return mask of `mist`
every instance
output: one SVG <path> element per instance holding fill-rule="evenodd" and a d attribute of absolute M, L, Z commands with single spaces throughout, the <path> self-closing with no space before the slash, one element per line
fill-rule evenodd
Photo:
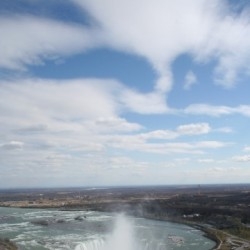
<path fill-rule="evenodd" d="M 123 214 L 118 214 L 115 219 L 114 228 L 112 232 L 109 236 L 107 236 L 106 240 L 100 239 L 95 240 L 84 243 L 79 244 L 75 249 L 76 250 L 118 250 L 116 249 L 123 250 L 137 250 L 142 249 L 140 245 L 139 245 L 135 236 L 134 226 L 132 221 L 126 216 Z"/>

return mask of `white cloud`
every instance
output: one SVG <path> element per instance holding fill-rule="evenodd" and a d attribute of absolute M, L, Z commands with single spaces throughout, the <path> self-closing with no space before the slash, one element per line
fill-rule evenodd
<path fill-rule="evenodd" d="M 132 91 L 120 83 L 114 80 L 80 79 L 59 81 L 55 80 L 21 79 L 18 80 L 0 82 L 1 91 L 0 96 L 0 128 L 2 142 L 1 149 L 9 147 L 14 150 L 1 150 L 0 163 L 6 171 L 17 173 L 28 172 L 21 178 L 32 177 L 39 165 L 40 181 L 31 185 L 37 185 L 44 180 L 49 184 L 49 179 L 56 176 L 58 185 L 65 180 L 65 176 L 72 178 L 72 183 L 81 184 L 80 179 L 93 184 L 98 180 L 103 183 L 112 182 L 113 174 L 109 176 L 105 173 L 101 176 L 91 179 L 97 173 L 101 173 L 110 166 L 109 171 L 121 171 L 129 169 L 127 173 L 119 172 L 124 180 L 136 172 L 142 174 L 145 168 L 153 165 L 146 158 L 144 163 L 133 159 L 129 162 L 124 158 L 124 154 L 145 153 L 150 156 L 157 154 L 161 157 L 175 154 L 198 155 L 205 154 L 211 150 L 227 147 L 228 143 L 221 141 L 202 141 L 182 142 L 181 137 L 185 135 L 196 136 L 213 132 L 213 130 L 208 123 L 199 123 L 183 124 L 172 130 L 153 130 L 143 133 L 141 124 L 129 121 L 121 115 L 127 111 L 127 104 L 122 99 L 124 92 Z M 120 152 L 122 158 L 113 156 L 113 152 Z M 86 177 L 79 177 L 76 173 L 84 172 Z M 12 176 L 11 172 L 7 176 Z"/>
<path fill-rule="evenodd" d="M 198 61 L 207 61 L 212 58 L 218 61 L 216 69 L 216 80 L 222 84 L 229 87 L 236 83 L 237 74 L 246 68 L 250 59 L 250 43 L 246 35 L 250 28 L 248 15 L 231 15 L 225 2 L 216 1 L 194 0 L 188 3 L 182 0 L 174 1 L 163 1 L 159 0 L 153 3 L 141 0 L 131 1 L 120 1 L 116 3 L 110 0 L 103 2 L 98 0 L 84 1 L 75 0 L 74 2 L 86 9 L 96 22 L 89 22 L 92 24 L 87 26 L 31 16 L 6 16 L 0 17 L 0 34 L 1 38 L 0 47 L 4 48 L 1 53 L 0 66 L 15 69 L 24 69 L 26 64 L 42 63 L 44 59 L 70 55 L 103 46 L 138 55 L 146 58 L 158 73 L 158 77 L 155 83 L 155 88 L 153 92 L 144 94 L 131 89 L 125 89 L 120 97 L 121 102 L 126 106 L 127 110 L 143 114 L 176 113 L 183 111 L 170 109 L 167 105 L 165 93 L 171 90 L 173 82 L 171 68 L 171 63 L 180 55 L 184 53 L 191 55 Z M 204 114 L 216 116 L 237 113 L 250 117 L 250 107 L 246 105 L 236 107 L 218 106 L 212 106 L 205 104 L 194 104 L 187 107 L 184 112 L 188 114 Z M 197 81 L 193 72 L 189 71 L 186 76 L 186 89 Z M 176 19 L 176 16 L 181 16 L 181 19 Z"/>
<path fill-rule="evenodd" d="M 213 131 L 210 126 L 206 123 L 198 123 L 196 124 L 190 124 L 182 125 L 178 126 L 175 130 L 155 130 L 144 133 L 140 133 L 131 135 L 124 135 L 120 134 L 112 135 L 105 139 L 106 142 L 110 147 L 132 151 L 146 152 L 156 154 L 184 153 L 189 154 L 202 154 L 206 152 L 206 150 L 213 149 L 211 150 L 226 147 L 231 144 L 220 141 L 201 141 L 197 140 L 194 142 L 175 142 L 175 138 L 176 139 L 184 135 L 195 136 L 203 134 L 207 134 Z M 165 142 L 167 140 L 170 142 Z"/>
<path fill-rule="evenodd" d="M 172 130 L 154 130 L 147 132 L 133 135 L 133 140 L 137 140 L 135 141 L 140 142 L 151 140 L 171 140 L 175 139 L 184 135 L 194 136 L 198 135 L 207 134 L 213 131 L 208 123 L 197 123 L 195 124 L 187 124 L 178 126 L 176 129 Z"/>
<path fill-rule="evenodd" d="M 188 162 L 190 162 L 191 159 L 189 158 L 177 158 L 173 160 L 175 161 L 175 162 L 180 164 L 184 164 Z"/>
<path fill-rule="evenodd" d="M 215 76 L 218 83 L 226 87 L 230 87 L 234 86 L 237 82 L 238 74 L 245 70 L 248 71 L 249 69 L 248 63 L 250 59 L 250 54 L 246 51 L 250 49 L 249 48 L 250 39 L 248 35 L 250 31 L 249 13 L 243 13 L 242 15 L 237 17 L 232 15 L 229 15 L 224 18 L 223 23 L 218 25 L 218 33 L 213 33 L 214 37 L 211 39 L 216 47 L 219 54 L 219 62 L 215 72 Z"/>
<path fill-rule="evenodd" d="M 32 64 L 43 63 L 43 59 L 60 57 L 82 52 L 96 47 L 110 47 L 121 51 L 139 55 L 147 59 L 158 73 L 158 78 L 155 83 L 155 91 L 163 93 L 170 92 L 172 85 L 171 63 L 181 54 L 190 54 L 198 61 L 209 61 L 211 58 L 218 62 L 215 71 L 216 81 L 226 87 L 230 87 L 236 84 L 238 74 L 243 71 L 247 72 L 250 59 L 250 39 L 248 35 L 250 30 L 248 13 L 239 14 L 231 13 L 226 3 L 218 0 L 212 2 L 203 0 L 194 0 L 190 2 L 179 0 L 173 2 L 158 0 L 154 2 L 141 0 L 129 1 L 120 1 L 114 2 L 110 0 L 104 2 L 97 0 L 71 0 L 90 13 L 95 22 L 88 26 L 79 25 L 48 19 L 31 16 L 2 16 L 0 22 L 0 46 L 2 50 L 0 62 L 1 67 L 16 69 L 24 69 L 26 64 Z M 186 88 L 196 82 L 196 78 L 191 70 L 186 77 Z M 142 108 L 143 102 L 143 95 L 133 93 L 141 99 L 139 103 L 129 102 L 136 109 L 145 112 Z M 162 97 L 153 93 L 152 102 L 162 103 Z M 166 110 L 165 104 L 155 109 L 151 112 L 162 112 Z M 175 19 L 181 15 L 182 19 Z"/>
<path fill-rule="evenodd" d="M 142 114 L 160 114 L 162 113 L 171 112 L 166 105 L 165 95 L 161 94 L 163 93 L 154 92 L 146 94 L 142 94 L 138 92 L 128 89 L 126 90 L 125 90 L 121 97 L 121 101 L 124 103 L 126 108 L 130 111 L 131 111 Z"/>
<path fill-rule="evenodd" d="M 123 118 L 115 117 L 99 117 L 98 119 L 93 122 L 91 122 L 87 125 L 91 126 L 91 128 L 95 127 L 101 131 L 102 131 L 106 132 L 111 131 L 112 133 L 116 131 L 122 131 L 126 132 L 137 131 L 142 129 L 142 126 L 136 123 L 131 123 L 127 121 Z"/>
<path fill-rule="evenodd" d="M 177 57 L 184 54 L 191 56 L 198 63 L 215 62 L 214 78 L 217 83 L 229 88 L 237 84 L 239 73 L 249 72 L 250 58 L 250 28 L 249 15 L 230 13 L 226 5 L 226 1 L 186 0 L 167 1 L 163 0 L 150 1 L 140 0 L 131 1 L 71 0 L 84 8 L 93 18 L 87 26 L 31 16 L 0 16 L 0 45 L 1 49 L 0 67 L 15 70 L 27 70 L 27 65 L 42 64 L 45 59 L 53 60 L 92 49 L 105 47 L 143 57 L 150 62 L 157 75 L 153 91 L 148 93 L 142 93 L 138 90 L 126 87 L 120 82 L 113 80 L 83 79 L 62 81 L 31 79 L 21 79 L 0 82 L 0 155 L 0 163 L 2 170 L 7 172 L 12 176 L 25 172 L 32 180 L 41 182 L 58 177 L 57 185 L 64 183 L 68 176 L 75 185 L 89 184 L 110 183 L 115 174 L 108 175 L 102 171 L 110 164 L 117 170 L 135 167 L 133 174 L 143 176 L 145 167 L 154 166 L 149 161 L 142 162 L 123 156 L 124 152 L 129 154 L 146 153 L 147 161 L 154 154 L 161 154 L 159 158 L 176 154 L 179 160 L 168 164 L 175 167 L 182 162 L 188 163 L 192 162 L 186 155 L 200 155 L 230 146 L 228 142 L 208 140 L 199 141 L 199 135 L 206 135 L 211 132 L 232 132 L 230 128 L 212 129 L 208 123 L 197 123 L 183 124 L 172 130 L 165 128 L 142 133 L 143 126 L 135 122 L 131 122 L 122 116 L 127 112 L 133 112 L 141 114 L 206 115 L 217 117 L 238 114 L 250 117 L 250 105 L 228 106 L 214 106 L 207 104 L 194 104 L 179 110 L 168 107 L 166 94 L 171 91 L 173 85 L 172 64 Z M 184 88 L 189 88 L 197 82 L 195 74 L 190 70 L 186 76 L 186 84 Z M 249 155 L 233 157 L 234 161 L 249 162 Z M 120 171 L 125 181 L 132 176 L 132 171 L 126 174 Z M 200 158 L 199 162 L 213 163 L 211 158 Z M 34 177 L 38 167 L 41 168 L 38 178 Z M 191 142 L 186 135 L 196 137 Z M 122 156 L 113 156 L 119 152 Z M 250 150 L 246 146 L 245 153 Z M 84 173 L 84 177 L 80 177 L 80 173 Z"/>
<path fill-rule="evenodd" d="M 237 156 L 233 157 L 233 160 L 239 162 L 250 162 L 250 155 L 240 155 L 242 156 Z"/>
<path fill-rule="evenodd" d="M 165 92 L 171 89 L 172 82 L 169 71 L 168 66 L 176 56 L 186 51 L 191 49 L 194 45 L 193 37 L 201 39 L 200 33 L 202 29 L 199 22 L 203 11 L 205 1 L 195 1 L 191 4 L 184 1 L 167 2 L 159 1 L 153 3 L 139 0 L 135 1 L 120 1 L 116 3 L 112 1 L 105 1 L 105 5 L 102 1 L 75 1 L 80 5 L 87 9 L 93 17 L 97 20 L 104 31 L 107 42 L 113 47 L 121 50 L 140 55 L 147 58 L 152 64 L 159 74 L 159 79 L 156 84 L 157 89 Z M 176 21 L 176 16 L 182 16 L 182 21 Z"/>
<path fill-rule="evenodd" d="M 187 124 L 178 126 L 175 130 L 156 130 L 145 133 L 143 133 L 139 134 L 139 137 L 146 140 L 152 139 L 156 139 L 167 140 L 174 139 L 181 136 L 186 135 L 197 135 L 206 134 L 210 132 L 211 130 L 211 128 L 209 124 L 207 123 L 197 123 L 195 124 Z"/>
<path fill-rule="evenodd" d="M 171 91 L 172 83 L 171 63 L 181 54 L 187 54 L 192 55 L 196 61 L 208 61 L 213 58 L 217 63 L 215 71 L 216 82 L 229 88 L 237 83 L 238 73 L 249 71 L 250 52 L 250 39 L 248 35 L 250 31 L 249 17 L 248 12 L 238 15 L 230 13 L 226 2 L 217 1 L 194 0 L 188 2 L 184 0 L 168 1 L 157 0 L 153 2 L 140 0 L 115 2 L 108 0 L 104 2 L 99 0 L 71 0 L 89 12 L 95 21 L 88 26 L 79 25 L 48 19 L 31 16 L 17 15 L 9 17 L 5 16 L 0 17 L 0 34 L 1 38 L 0 45 L 2 49 L 1 53 L 0 66 L 15 69 L 22 69 L 27 64 L 33 64 L 42 63 L 43 59 L 70 55 L 82 52 L 88 49 L 100 47 L 107 47 L 126 52 L 139 55 L 147 59 L 158 73 L 158 79 L 155 84 L 155 90 L 165 93 Z M 187 86 L 195 82 L 195 78 L 191 71 L 187 77 Z"/>
<path fill-rule="evenodd" d="M 17 141 L 11 141 L 7 143 L 0 144 L 0 149 L 7 150 L 18 150 L 23 148 L 24 144 L 23 142 Z"/>
<path fill-rule="evenodd" d="M 208 123 L 198 123 L 194 124 L 191 124 L 181 125 L 176 129 L 179 134 L 184 135 L 193 135 L 206 134 L 210 132 L 211 130 L 211 129 Z"/>
<path fill-rule="evenodd" d="M 239 106 L 234 109 L 235 111 L 235 113 L 241 114 L 245 116 L 250 117 L 250 105 L 241 105 Z"/>
<path fill-rule="evenodd" d="M 200 115 L 205 115 L 219 117 L 223 115 L 229 115 L 238 114 L 249 117 L 250 115 L 250 105 L 241 105 L 236 107 L 222 106 L 216 106 L 205 104 L 191 104 L 184 109 L 183 112 L 187 114 Z"/>
<path fill-rule="evenodd" d="M 206 104 L 192 104 L 185 108 L 184 111 L 187 114 L 204 115 L 215 116 L 228 115 L 232 113 L 233 111 L 233 109 L 229 107 L 225 106 L 214 106 Z"/>
<path fill-rule="evenodd" d="M 21 149 L 25 143 L 25 152 L 22 152 L 27 162 L 30 156 L 27 152 L 34 155 L 32 151 L 50 151 L 61 152 L 62 150 L 71 154 L 75 153 L 78 154 L 86 152 L 101 152 L 107 149 L 106 138 L 101 136 L 118 133 L 129 133 L 139 131 L 143 128 L 140 124 L 130 122 L 120 116 L 121 108 L 120 97 L 123 87 L 120 83 L 110 80 L 82 79 L 59 81 L 55 80 L 23 79 L 22 80 L 6 81 L 0 82 L 0 134 L 2 141 L 11 141 L 13 142 L 1 144 L 1 149 Z"/>
<path fill-rule="evenodd" d="M 112 92 L 120 88 L 118 83 L 110 81 L 101 81 L 92 79 L 82 80 L 84 79 L 76 80 L 62 81 L 50 80 L 25 79 L 12 82 L 0 82 L 1 91 L 0 95 L 1 105 L 0 109 L 2 122 L 6 122 L 10 119 L 9 123 L 18 120 L 18 124 L 19 128 L 25 127 L 29 129 L 39 126 L 41 128 L 46 128 L 56 126 L 60 123 L 62 131 L 67 126 L 66 121 L 69 124 L 73 125 L 75 120 L 80 120 L 86 118 L 111 117 L 115 117 L 118 112 L 118 104 L 113 93 Z M 14 122 L 12 126 L 16 126 Z"/>
<path fill-rule="evenodd" d="M 250 152 L 250 147 L 249 146 L 245 146 L 247 147 L 244 147 L 243 151 L 246 152 Z"/>
<path fill-rule="evenodd" d="M 210 163 L 214 162 L 214 159 L 208 158 L 205 158 L 201 159 L 196 160 L 200 163 Z"/>
<path fill-rule="evenodd" d="M 214 131 L 222 133 L 232 133 L 233 131 L 233 129 L 229 127 L 223 127 L 215 129 L 214 130 Z"/>
<path fill-rule="evenodd" d="M 99 40 L 98 37 L 98 33 L 93 30 L 89 30 L 83 26 L 70 24 L 65 23 L 49 19 L 41 18 L 30 16 L 5 16 L 0 18 L 0 35 L 1 39 L 0 44 L 1 50 L 0 67 L 3 67 L 13 69 L 25 69 L 25 64 L 41 64 L 44 59 L 69 55 L 78 53 L 97 45 Z"/>
<path fill-rule="evenodd" d="M 219 141 L 201 141 L 196 143 L 195 142 L 196 147 L 201 148 L 213 148 L 211 149 L 221 148 L 229 145 L 229 143 L 227 143 Z"/>
<path fill-rule="evenodd" d="M 187 171 L 186 170 L 185 177 L 186 179 L 191 180 L 190 184 L 194 184 L 193 180 L 198 180 L 194 183 L 200 182 L 198 183 L 208 183 L 209 178 L 211 180 L 209 183 L 215 184 L 222 183 L 228 184 L 229 183 L 247 183 L 250 175 L 250 172 L 248 168 L 240 167 L 229 167 L 227 162 L 227 165 L 218 167 L 203 167 L 198 169 Z M 242 176 L 242 173 L 244 173 L 244 176 Z"/>
<path fill-rule="evenodd" d="M 248 35 L 250 31 L 249 16 L 248 12 L 238 15 L 230 12 L 226 2 L 216 1 L 195 0 L 191 1 L 180 0 L 174 1 L 142 1 L 144 0 L 114 2 L 110 0 L 104 2 L 99 0 L 75 0 L 73 1 L 89 11 L 90 15 L 98 22 L 105 35 L 106 43 L 114 48 L 143 56 L 149 60 L 157 71 L 160 79 L 166 78 L 166 81 L 157 81 L 156 88 L 164 92 L 168 92 L 171 88 L 172 82 L 169 76 L 169 66 L 177 56 L 185 53 L 190 54 L 198 61 L 207 61 L 214 58 L 217 62 L 215 71 L 215 77 L 217 82 L 227 87 L 230 87 L 237 83 L 237 77 L 239 72 L 249 70 L 250 52 L 250 39 Z"/>
<path fill-rule="evenodd" d="M 2 132 L 11 129 L 20 134 L 39 134 L 53 132 L 68 132 L 91 131 L 95 133 L 100 132 L 128 132 L 141 130 L 143 128 L 140 124 L 129 122 L 119 115 L 127 111 L 129 105 L 131 112 L 148 113 L 160 113 L 166 108 L 162 95 L 152 94 L 145 96 L 141 95 L 141 104 L 135 97 L 137 93 L 118 82 L 113 80 L 84 79 L 64 80 L 47 80 L 27 78 L 7 81 L 0 81 L 0 102 L 1 126 Z"/>
<path fill-rule="evenodd" d="M 123 149 L 131 151 L 145 152 L 149 153 L 158 154 L 171 154 L 175 153 L 196 154 L 204 154 L 206 150 L 210 150 L 226 147 L 230 144 L 220 141 L 208 141 L 186 142 L 150 142 L 149 139 L 153 139 L 157 138 L 152 131 L 152 133 L 139 135 L 129 136 L 124 136 L 118 135 L 112 136 L 108 138 L 108 145 L 114 148 Z M 161 138 L 164 139 L 171 139 L 169 138 Z"/>
<path fill-rule="evenodd" d="M 138 172 L 143 173 L 145 169 L 149 167 L 149 164 L 146 162 L 141 161 L 137 161 L 131 158 L 124 156 L 113 156 L 115 157 L 110 157 L 106 165 L 105 169 L 110 169 L 108 170 L 117 169 L 124 169 L 127 171 L 131 171 L 133 174 Z"/>
<path fill-rule="evenodd" d="M 197 84 L 197 78 L 195 74 L 191 71 L 188 71 L 185 77 L 184 89 L 187 90 L 188 90 L 195 84 Z"/>
<path fill-rule="evenodd" d="M 153 130 L 155 131 L 151 131 L 147 133 L 143 133 L 139 135 L 139 137 L 145 139 L 145 140 L 154 139 L 168 140 L 177 138 L 179 136 L 175 131 L 167 130 Z"/>

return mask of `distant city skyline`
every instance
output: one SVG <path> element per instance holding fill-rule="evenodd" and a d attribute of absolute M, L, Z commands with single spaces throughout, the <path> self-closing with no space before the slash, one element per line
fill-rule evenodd
<path fill-rule="evenodd" d="M 178 0 L 174 1 L 150 0 L 67 0 L 33 1 L 27 0 L 13 1 L 3 0 L 0 5 L 0 188 L 37 187 L 110 186 L 239 183 L 250 183 L 250 97 L 250 2 L 243 0 Z"/>

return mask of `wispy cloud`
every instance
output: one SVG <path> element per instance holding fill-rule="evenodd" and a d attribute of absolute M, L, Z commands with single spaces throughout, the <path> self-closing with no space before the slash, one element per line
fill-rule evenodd
<path fill-rule="evenodd" d="M 233 157 L 233 160 L 239 162 L 249 162 L 250 160 L 250 155 L 240 155 L 242 156 L 237 156 Z"/>
<path fill-rule="evenodd" d="M 246 152 L 250 152 L 250 147 L 249 146 L 245 146 L 247 147 L 244 147 L 243 151 Z"/>
<path fill-rule="evenodd" d="M 62 56 L 66 56 L 85 51 L 99 44 L 98 33 L 83 26 L 57 21 L 52 19 L 42 18 L 26 15 L 14 15 L 12 16 L 4 16 L 0 17 L 0 35 L 1 39 L 0 44 L 1 50 L 0 67 L 19 70 L 25 70 L 26 65 L 43 64 L 43 60 L 48 59 L 54 59 Z"/>
<path fill-rule="evenodd" d="M 173 112 L 167 106 L 165 94 L 164 96 L 162 93 L 157 92 L 153 92 L 148 94 L 143 94 L 133 90 L 129 89 L 128 89 L 123 92 L 123 93 L 121 97 L 121 101 L 125 104 L 126 108 L 130 111 L 142 114 L 160 114 L 169 112 Z"/>
<path fill-rule="evenodd" d="M 106 117 L 111 117 L 116 116 L 118 107 L 116 104 L 115 95 L 111 92 L 118 90 L 120 86 L 117 82 L 96 80 L 95 79 L 60 81 L 53 80 L 24 79 L 18 80 L 1 82 L 1 101 L 2 119 L 19 119 L 18 125 L 29 126 L 40 124 L 38 128 L 55 125 L 58 123 L 62 124 L 61 129 L 64 128 L 63 123 L 65 121 L 74 123 L 74 120 L 87 118 Z M 53 118 L 54 122 L 48 121 L 48 117 Z M 28 123 L 32 120 L 32 124 Z"/>
<path fill-rule="evenodd" d="M 18 150 L 23 148 L 24 144 L 23 142 L 17 141 L 11 141 L 0 145 L 0 149 L 5 150 Z"/>
<path fill-rule="evenodd" d="M 250 116 L 250 105 L 241 105 L 236 107 L 224 106 L 216 106 L 205 104 L 192 104 L 188 106 L 183 110 L 185 114 L 201 115 L 205 115 L 219 117 L 223 115 L 228 115 L 239 114 L 245 116 Z"/>
<path fill-rule="evenodd" d="M 181 125 L 177 128 L 177 132 L 181 134 L 182 135 L 192 135 L 205 134 L 210 132 L 211 130 L 211 129 L 208 123 L 197 123 L 195 124 L 191 124 Z"/>
<path fill-rule="evenodd" d="M 191 71 L 188 71 L 185 77 L 184 89 L 188 90 L 195 84 L 197 84 L 197 78 L 195 74 Z"/>
<path fill-rule="evenodd" d="M 223 127 L 219 128 L 213 130 L 219 132 L 224 133 L 232 133 L 235 131 L 230 127 Z"/>
<path fill-rule="evenodd" d="M 15 69 L 24 69 L 26 64 L 33 64 L 42 63 L 44 59 L 66 56 L 85 51 L 92 48 L 107 47 L 125 52 L 139 55 L 150 61 L 153 67 L 158 73 L 158 79 L 155 84 L 155 90 L 162 92 L 167 92 L 171 90 L 172 82 L 171 63 L 180 55 L 185 53 L 192 55 L 195 60 L 205 62 L 211 59 L 216 61 L 217 65 L 214 71 L 216 82 L 227 87 L 231 87 L 237 83 L 237 77 L 240 72 L 249 70 L 250 52 L 250 39 L 248 35 L 250 31 L 248 10 L 241 14 L 231 13 L 226 2 L 216 1 L 195 0 L 188 2 L 182 0 L 174 1 L 162 1 L 146 2 L 142 0 L 130 1 L 120 1 L 116 3 L 110 0 L 103 2 L 98 0 L 84 1 L 74 0 L 73 2 L 82 7 L 84 11 L 88 11 L 94 21 L 88 26 L 80 25 L 49 19 L 25 15 L 17 15 L 9 17 L 2 16 L 0 23 L 1 48 L 4 48 L 1 53 L 0 66 Z M 191 71 L 187 76 L 187 87 L 197 81 Z M 176 16 L 181 16 L 181 19 L 176 20 Z"/>
<path fill-rule="evenodd" d="M 214 159 L 208 158 L 204 158 L 196 160 L 200 163 L 210 163 L 214 162 Z"/>
<path fill-rule="evenodd" d="M 120 1 L 116 3 L 110 0 L 104 2 L 97 0 L 83 1 L 77 0 L 73 0 L 90 13 L 104 31 L 107 42 L 113 47 L 117 49 L 140 55 L 148 59 L 159 74 L 159 79 L 165 79 L 156 82 L 156 89 L 166 92 L 170 90 L 172 83 L 169 71 L 169 66 L 174 59 L 179 55 L 186 53 L 191 54 L 198 61 L 206 61 L 213 59 L 217 61 L 217 65 L 214 72 L 216 81 L 223 86 L 230 87 L 236 84 L 238 73 L 243 70 L 249 71 L 248 67 L 250 58 L 249 47 L 250 42 L 247 35 L 250 31 L 249 18 L 248 12 L 237 15 L 231 12 L 226 2 L 197 0 L 187 2 L 182 0 L 174 1 L 162 1 L 146 2 L 142 0 L 131 1 Z M 176 16 L 181 16 L 181 19 L 176 20 Z"/>

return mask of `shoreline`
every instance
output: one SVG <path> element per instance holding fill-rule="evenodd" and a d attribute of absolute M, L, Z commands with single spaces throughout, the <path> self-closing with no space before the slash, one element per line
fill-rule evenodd
<path fill-rule="evenodd" d="M 211 249 L 209 250 L 237 250 L 250 249 L 250 241 L 228 233 L 222 230 L 213 227 L 204 223 L 201 223 L 193 222 L 177 218 L 171 218 L 148 216 L 144 216 L 143 218 L 162 221 L 166 221 L 179 224 L 186 225 L 193 228 L 197 229 L 203 232 L 205 237 L 211 240 L 215 243 L 215 246 Z"/>
<path fill-rule="evenodd" d="M 250 241 L 228 233 L 224 231 L 201 223 L 197 223 L 175 219 L 170 219 L 169 222 L 184 224 L 197 229 L 203 232 L 205 237 L 206 237 L 216 243 L 215 244 L 215 246 L 210 250 L 235 250 L 250 249 Z"/>
<path fill-rule="evenodd" d="M 180 220 L 171 218 L 156 218 L 148 216 L 147 216 L 142 217 L 142 218 L 154 220 L 170 222 L 170 223 L 174 223 L 182 225 L 186 225 L 190 227 L 198 230 L 204 233 L 204 237 L 205 237 L 209 239 L 215 243 L 215 246 L 210 249 L 211 250 L 220 250 L 223 245 L 220 239 L 207 227 L 203 224 L 197 223 L 191 223 L 187 221 Z"/>

